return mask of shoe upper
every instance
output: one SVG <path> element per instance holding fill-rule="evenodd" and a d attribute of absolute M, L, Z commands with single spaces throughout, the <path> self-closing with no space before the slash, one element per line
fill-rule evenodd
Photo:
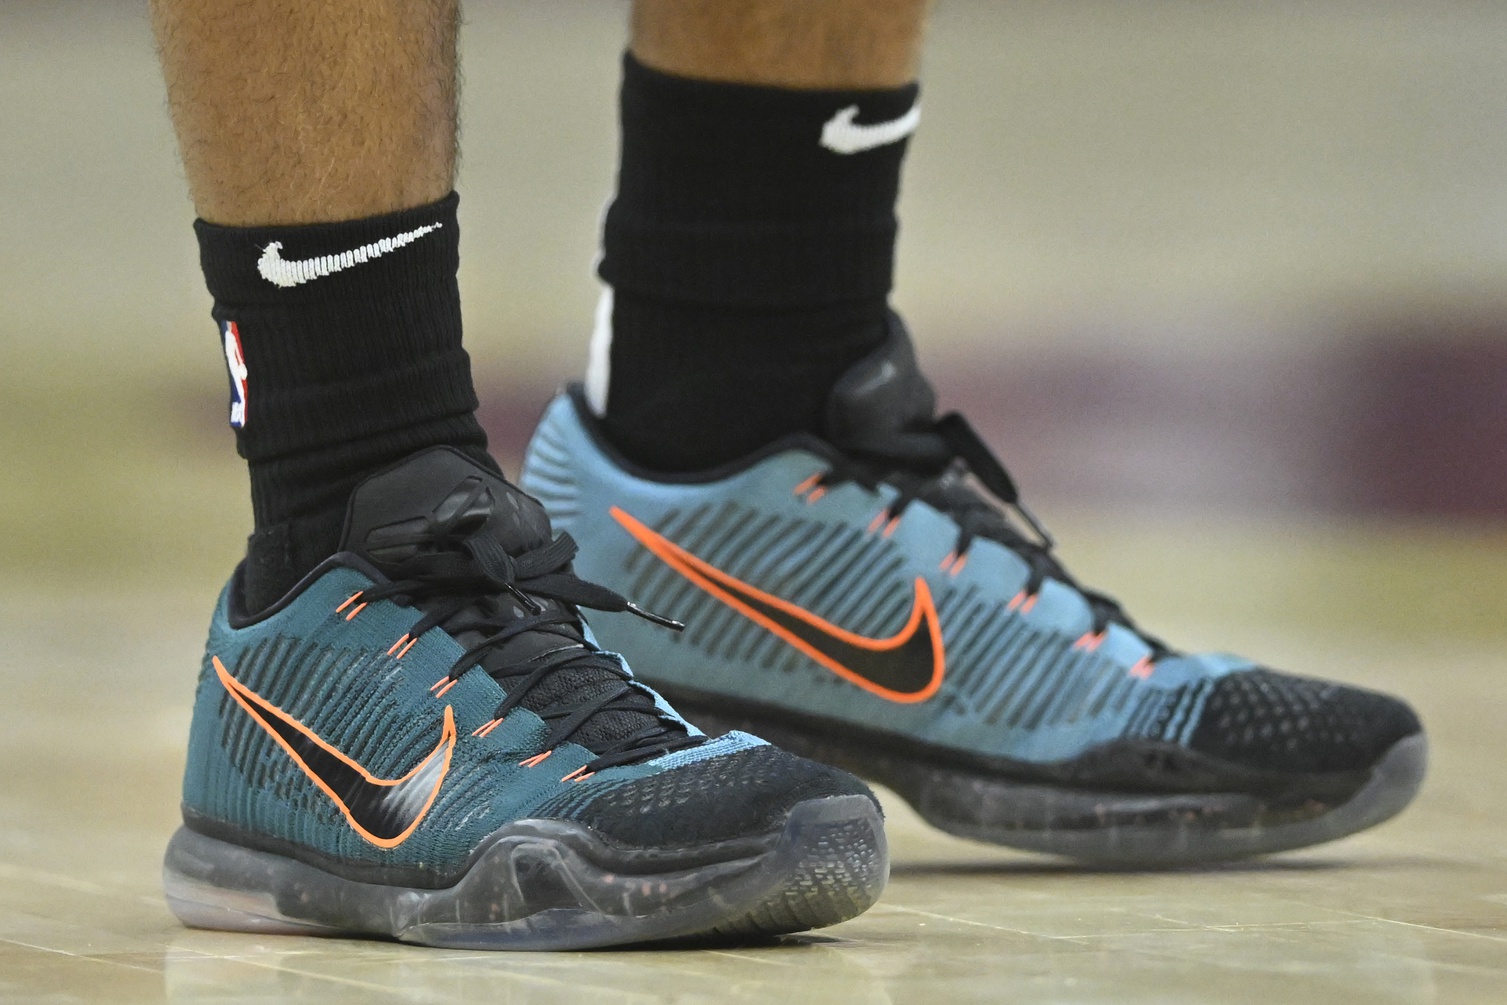
<path fill-rule="evenodd" d="M 710 740 L 683 720 L 616 655 L 600 649 L 579 619 L 579 605 L 635 611 L 621 596 L 574 576 L 570 538 L 554 536 L 540 504 L 454 450 L 436 447 L 368 479 L 352 496 L 342 548 L 274 606 L 252 617 L 239 611 L 237 578 L 223 591 L 211 622 L 195 705 L 183 792 L 184 821 L 193 829 L 259 848 L 286 853 L 358 878 L 428 887 L 452 882 L 487 835 L 524 818 L 575 819 L 619 844 L 689 847 L 763 834 L 800 800 L 868 791 L 842 772 L 795 757 L 740 732 Z M 743 806 L 724 806 L 731 791 L 743 792 Z"/>
<path fill-rule="evenodd" d="M 677 694 L 722 698 L 865 737 L 884 736 L 955 759 L 1061 768 L 1053 774 L 1095 784 L 1141 784 L 1105 751 L 1164 751 L 1233 769 L 1242 784 L 1260 786 L 1274 775 L 1360 772 L 1421 725 L 1405 703 L 1369 691 L 1275 672 L 1228 653 L 1181 653 L 1140 629 L 1111 598 L 1079 584 L 1055 558 L 1050 538 L 1020 502 L 1010 477 L 958 415 L 934 417 L 935 399 L 898 319 L 890 343 L 848 373 L 832 392 L 824 436 L 796 436 L 723 468 L 692 475 L 661 475 L 637 468 L 604 442 L 578 393 L 563 394 L 548 407 L 529 449 L 520 484 L 543 503 L 559 526 L 590 545 L 581 572 L 688 624 L 682 634 L 655 633 L 621 614 L 591 614 L 592 627 L 607 646 L 633 654 L 655 684 Z M 1230 775 L 1184 767 L 1179 785 L 1228 787 Z M 1072 765 L 1100 763 L 1087 777 Z"/>

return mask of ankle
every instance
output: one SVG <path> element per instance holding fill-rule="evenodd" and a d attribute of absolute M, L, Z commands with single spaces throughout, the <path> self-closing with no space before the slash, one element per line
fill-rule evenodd
<path fill-rule="evenodd" d="M 196 223 L 206 281 L 213 296 L 231 377 L 231 421 L 240 455 L 248 461 L 255 527 L 248 552 L 246 599 L 253 607 L 275 599 L 337 547 L 347 496 L 363 478 L 429 446 L 454 445 L 494 469 L 485 451 L 486 437 L 473 415 L 477 404 L 462 338 L 459 300 L 457 200 L 453 194 L 439 203 L 367 219 L 304 226 L 226 227 Z"/>
<path fill-rule="evenodd" d="M 619 302 L 618 315 L 626 321 L 611 350 L 611 377 L 602 424 L 609 440 L 628 457 L 651 469 L 670 472 L 699 470 L 732 461 L 774 441 L 800 432 L 821 433 L 828 394 L 844 372 L 884 342 L 889 321 L 883 305 L 858 304 L 820 310 L 784 312 L 716 310 L 628 297 Z"/>
<path fill-rule="evenodd" d="M 609 436 L 628 456 L 661 470 L 686 470 L 720 464 L 794 431 L 818 432 L 826 396 L 843 371 L 882 343 L 887 333 L 900 169 L 916 110 L 916 86 L 862 91 L 813 91 L 709 82 L 661 74 L 626 57 L 622 95 L 622 155 L 618 193 L 606 219 L 600 275 L 611 286 L 612 306 L 604 333 L 611 346 L 597 344 L 594 380 Z M 828 141 L 829 126 L 858 115 L 866 123 L 896 123 L 856 146 Z"/>

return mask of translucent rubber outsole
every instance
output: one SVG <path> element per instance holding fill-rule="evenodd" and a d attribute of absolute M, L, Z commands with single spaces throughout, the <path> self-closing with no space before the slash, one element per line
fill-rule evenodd
<path fill-rule="evenodd" d="M 1029 850 L 1066 856 L 1090 864 L 1132 868 L 1173 868 L 1241 859 L 1325 843 L 1372 827 L 1400 813 L 1415 797 L 1426 771 L 1427 749 L 1425 737 L 1418 735 L 1399 741 L 1373 769 L 1369 780 L 1349 799 L 1308 818 L 1251 824 L 1232 824 L 1225 818 L 1243 819 L 1250 810 L 1244 805 L 1255 797 L 1244 794 L 1142 794 L 1110 796 L 1106 794 L 1073 794 L 1043 786 L 1003 786 L 987 779 L 933 771 L 933 782 L 910 787 L 905 797 L 930 824 L 955 835 Z M 1085 819 L 1096 817 L 1102 823 L 1084 826 Z M 1061 826 L 1040 826 L 1056 818 Z"/>
<path fill-rule="evenodd" d="M 682 714 L 712 735 L 733 728 L 751 731 L 794 753 L 841 768 L 895 790 L 931 825 L 956 836 L 1065 857 L 1093 865 L 1126 868 L 1173 868 L 1226 861 L 1290 850 L 1330 841 L 1370 828 L 1400 813 L 1420 790 L 1427 766 L 1427 740 L 1421 733 L 1402 739 L 1377 761 L 1365 782 L 1344 801 L 1285 812 L 1266 805 L 1260 796 L 1243 792 L 1103 792 L 1016 781 L 989 774 L 933 764 L 887 752 L 870 744 L 860 748 L 832 742 L 831 737 L 759 718 L 728 715 L 722 708 L 713 712 L 685 695 L 672 697 Z"/>
<path fill-rule="evenodd" d="M 440 947 L 506 950 L 579 949 L 709 937 L 760 937 L 828 926 L 859 915 L 876 901 L 888 878 L 888 858 L 880 813 L 869 798 L 857 794 L 798 803 L 765 850 L 692 868 L 652 873 L 627 873 L 613 866 L 614 848 L 582 825 L 556 820 L 522 820 L 491 836 L 460 881 L 443 889 L 420 889 L 352 881 L 287 857 L 246 848 L 180 827 L 168 846 L 163 870 L 168 907 L 189 927 L 263 933 L 380 936 Z"/>

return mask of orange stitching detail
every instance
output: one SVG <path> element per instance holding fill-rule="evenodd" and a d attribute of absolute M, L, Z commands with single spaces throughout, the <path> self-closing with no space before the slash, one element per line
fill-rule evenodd
<path fill-rule="evenodd" d="M 519 762 L 519 766 L 524 767 L 532 767 L 536 766 L 551 755 L 554 749 L 552 749 Z"/>
<path fill-rule="evenodd" d="M 501 719 L 493 719 L 483 724 L 473 731 L 471 736 L 476 737 L 484 737 L 501 723 Z"/>
<path fill-rule="evenodd" d="M 798 484 L 793 491 L 793 495 L 800 496 L 819 481 L 822 473 L 818 472 L 810 476 Z"/>
<path fill-rule="evenodd" d="M 1152 674 L 1155 666 L 1149 657 L 1144 656 L 1139 660 L 1129 669 L 1128 674 L 1142 680 L 1148 679 Z"/>
<path fill-rule="evenodd" d="M 875 516 L 869 525 L 866 532 L 871 534 L 878 530 L 884 519 L 884 511 L 882 510 L 875 515 Z"/>
<path fill-rule="evenodd" d="M 816 502 L 825 495 L 827 490 L 822 487 L 817 487 L 810 492 L 806 499 L 807 504 L 812 504 Z"/>
<path fill-rule="evenodd" d="M 415 637 L 408 641 L 407 645 L 398 653 L 396 658 L 400 659 L 415 645 L 419 638 Z"/>
<path fill-rule="evenodd" d="M 351 620 L 368 604 L 364 602 L 352 609 L 345 619 L 347 621 Z"/>
<path fill-rule="evenodd" d="M 1080 648 L 1090 652 L 1095 651 L 1103 642 L 1107 634 L 1107 630 L 1096 633 L 1092 632 L 1087 632 L 1074 642 L 1074 648 Z"/>
<path fill-rule="evenodd" d="M 576 781 L 582 781 L 593 776 L 596 772 L 587 772 L 583 774 L 585 770 L 585 765 L 583 765 L 560 779 L 561 782 Z"/>
<path fill-rule="evenodd" d="M 362 595 L 363 591 L 358 591 L 345 600 L 340 606 L 336 608 L 336 613 L 339 613 L 345 610 L 345 608 Z"/>
<path fill-rule="evenodd" d="M 409 637 L 406 631 L 387 651 L 387 655 L 392 655 Z"/>
<path fill-rule="evenodd" d="M 901 518 L 897 516 L 891 519 L 882 532 L 882 536 L 886 538 L 890 537 L 898 526 Z"/>
<path fill-rule="evenodd" d="M 950 572 L 951 576 L 956 577 L 962 570 L 967 563 L 969 556 L 965 554 L 959 557 L 954 563 Z"/>

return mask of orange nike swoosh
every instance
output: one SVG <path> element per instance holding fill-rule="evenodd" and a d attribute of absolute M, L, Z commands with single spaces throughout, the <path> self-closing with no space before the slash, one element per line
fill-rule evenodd
<path fill-rule="evenodd" d="M 945 672 L 945 652 L 940 623 L 930 590 L 923 578 L 916 577 L 910 618 L 897 634 L 885 639 L 868 638 L 843 629 L 794 604 L 742 582 L 679 547 L 618 507 L 611 507 L 610 514 L 644 547 L 696 586 L 763 627 L 842 678 L 891 702 L 914 703 L 928 699 L 940 688 Z"/>
<path fill-rule="evenodd" d="M 278 743 L 304 773 L 337 805 L 351 826 L 364 840 L 384 849 L 396 848 L 414 832 L 435 800 L 449 771 L 457 733 L 451 706 L 445 706 L 441 738 L 437 747 L 404 776 L 393 780 L 376 777 L 297 720 L 235 680 L 217 656 L 211 658 L 220 682 L 243 709 Z"/>

